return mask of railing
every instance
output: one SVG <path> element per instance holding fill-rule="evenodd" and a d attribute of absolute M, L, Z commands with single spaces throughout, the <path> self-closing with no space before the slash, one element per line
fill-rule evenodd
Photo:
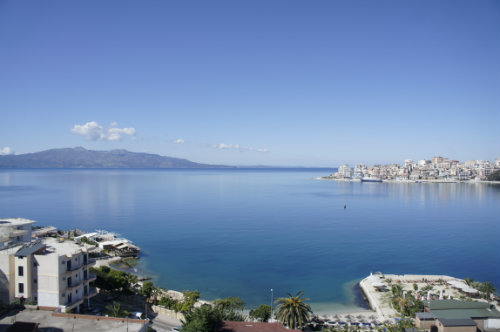
<path fill-rule="evenodd" d="M 84 265 L 94 265 L 96 263 L 96 259 L 88 259 L 85 263 L 84 261 Z"/>
<path fill-rule="evenodd" d="M 96 274 L 87 274 L 87 276 L 84 276 L 84 280 L 87 281 L 91 281 L 96 280 L 97 276 Z"/>
<path fill-rule="evenodd" d="M 90 298 L 97 295 L 97 290 L 95 288 L 91 288 L 90 290 L 85 293 L 84 292 L 84 297 L 85 299 Z"/>
<path fill-rule="evenodd" d="M 77 282 L 79 281 L 75 281 L 70 284 L 71 285 L 66 284 L 68 292 L 69 291 L 71 291 L 75 289 L 76 288 L 77 288 L 82 285 L 82 282 L 81 281 Z"/>
<path fill-rule="evenodd" d="M 69 268 L 70 269 L 66 268 L 66 273 L 70 273 L 78 270 L 82 268 L 84 266 L 83 264 L 81 265 L 77 266 L 79 265 L 73 266 L 73 265 Z"/>
<path fill-rule="evenodd" d="M 72 299 L 71 302 L 66 303 L 65 305 L 67 309 L 71 309 L 72 307 L 76 307 L 75 306 L 80 304 L 83 303 L 83 298 L 78 298 L 80 299 Z"/>

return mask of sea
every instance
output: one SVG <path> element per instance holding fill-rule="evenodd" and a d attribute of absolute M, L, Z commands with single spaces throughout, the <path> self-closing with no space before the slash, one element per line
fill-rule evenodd
<path fill-rule="evenodd" d="M 245 302 L 248 309 L 303 290 L 316 312 L 348 311 L 365 307 L 357 286 L 359 281 L 370 274 L 379 271 L 389 274 L 440 274 L 491 282 L 500 289 L 500 186 L 489 184 L 452 183 L 366 183 L 323 181 L 315 178 L 331 174 L 333 169 L 69 169 L 36 169 L 32 170 L 0 170 L 0 217 L 21 217 L 36 220 L 38 226 L 54 226 L 62 229 L 105 230 L 118 233 L 142 248 L 142 255 L 136 273 L 150 277 L 160 286 L 176 290 L 199 290 L 203 298 L 209 300 L 239 295 Z"/>

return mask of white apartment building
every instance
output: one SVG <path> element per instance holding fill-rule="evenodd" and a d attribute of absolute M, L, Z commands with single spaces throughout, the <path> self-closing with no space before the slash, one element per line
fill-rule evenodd
<path fill-rule="evenodd" d="M 9 247 L 14 246 L 21 243 L 30 242 L 32 237 L 32 224 L 37 221 L 21 218 L 2 218 L 0 221 L 0 250 Z"/>
<path fill-rule="evenodd" d="M 352 176 L 352 171 L 349 165 L 347 164 L 343 164 L 345 165 L 340 166 L 338 170 L 338 172 L 342 177 L 347 178 L 351 178 Z"/>
<path fill-rule="evenodd" d="M 96 289 L 89 284 L 96 279 L 95 275 L 90 274 L 89 267 L 96 262 L 88 258 L 88 246 L 78 245 L 72 242 L 66 241 L 61 242 L 50 237 L 41 242 L 31 242 L 19 247 L 0 251 L 0 269 L 4 278 L 0 278 L 0 292 L 1 300 L 11 302 L 16 299 L 35 300 L 40 307 L 59 308 L 65 311 L 73 309 L 79 311 L 80 307 L 85 301 L 89 304 L 90 298 L 97 294 Z M 6 278 L 8 282 L 4 283 Z"/>

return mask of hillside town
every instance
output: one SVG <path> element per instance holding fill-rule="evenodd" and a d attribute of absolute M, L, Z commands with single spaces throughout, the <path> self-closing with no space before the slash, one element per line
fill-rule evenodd
<path fill-rule="evenodd" d="M 467 181 L 480 181 L 487 180 L 488 176 L 494 172 L 500 170 L 500 157 L 493 162 L 485 160 L 471 160 L 463 162 L 439 156 L 431 158 L 433 160 L 420 160 L 417 162 L 411 159 L 406 159 L 402 165 L 395 164 L 367 166 L 363 164 L 356 164 L 353 169 L 347 164 L 340 166 L 338 171 L 323 179 L 328 179 L 352 181 L 411 181 L 415 182 L 426 181 L 450 182 Z"/>

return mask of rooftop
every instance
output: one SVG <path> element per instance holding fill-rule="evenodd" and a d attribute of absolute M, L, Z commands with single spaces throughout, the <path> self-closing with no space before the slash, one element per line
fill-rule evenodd
<path fill-rule="evenodd" d="M 46 248 L 46 244 L 39 242 L 33 242 L 28 244 L 27 244 L 22 247 L 16 252 L 15 256 L 20 257 L 26 257 L 31 255 Z"/>
<path fill-rule="evenodd" d="M 471 318 L 500 318 L 500 313 L 495 309 L 489 310 L 491 309 L 444 309 L 440 310 L 432 310 L 432 312 L 436 318 L 441 319 L 450 319 Z"/>
<path fill-rule="evenodd" d="M 456 300 L 446 299 L 444 300 L 433 300 L 424 302 L 427 307 L 431 310 L 452 309 L 484 309 L 489 308 L 489 304 L 485 302 L 469 301 L 462 301 Z"/>
<path fill-rule="evenodd" d="M 439 319 L 439 320 L 443 326 L 453 327 L 454 326 L 477 326 L 477 324 L 471 319 Z"/>
<path fill-rule="evenodd" d="M 5 226 L 19 226 L 23 225 L 32 224 L 36 222 L 36 221 L 28 219 L 22 218 L 1 218 L 0 221 L 0 227 Z"/>
<path fill-rule="evenodd" d="M 294 329 L 288 329 L 284 327 L 281 323 L 276 323 L 254 322 L 242 322 L 228 321 L 224 321 L 222 325 L 215 331 L 222 332 L 297 332 L 302 330 Z"/>
<path fill-rule="evenodd" d="M 419 318 L 421 320 L 434 320 L 435 318 L 434 314 L 431 312 L 419 312 L 415 314 L 417 318 Z"/>
<path fill-rule="evenodd" d="M 65 255 L 69 256 L 80 253 L 82 251 L 86 251 L 85 249 L 89 248 L 89 246 L 83 245 L 78 245 L 71 241 L 65 241 L 61 242 L 57 239 L 51 238 L 44 238 L 43 243 L 49 246 L 47 254 L 53 253 L 59 255 Z M 51 247 L 54 250 L 50 250 Z"/>

